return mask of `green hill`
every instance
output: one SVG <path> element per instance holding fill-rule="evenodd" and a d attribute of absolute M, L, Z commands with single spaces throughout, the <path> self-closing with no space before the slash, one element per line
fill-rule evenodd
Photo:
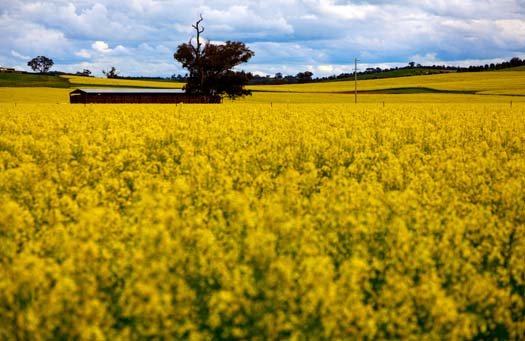
<path fill-rule="evenodd" d="M 114 79 L 87 77 L 72 75 L 51 75 L 27 73 L 20 73 L 0 73 L 0 87 L 42 87 L 61 88 L 84 87 L 123 87 L 146 88 L 182 88 L 184 84 L 180 82 L 176 82 L 171 80 L 160 80 L 156 79 L 152 80 L 144 79 L 139 80 L 129 79 Z"/>
<path fill-rule="evenodd" d="M 504 69 L 499 70 L 501 71 L 525 71 L 525 66 L 519 66 L 517 67 L 510 68 Z"/>
<path fill-rule="evenodd" d="M 426 75 L 448 73 L 454 72 L 456 71 L 429 68 L 423 68 L 403 68 L 386 71 L 383 72 L 373 73 L 358 74 L 358 80 L 380 79 L 387 78 L 406 77 L 413 76 Z"/>
<path fill-rule="evenodd" d="M 42 87 L 65 88 L 69 88 L 70 86 L 69 82 L 65 79 L 61 77 L 52 75 L 31 74 L 21 73 L 0 73 L 0 87 Z"/>

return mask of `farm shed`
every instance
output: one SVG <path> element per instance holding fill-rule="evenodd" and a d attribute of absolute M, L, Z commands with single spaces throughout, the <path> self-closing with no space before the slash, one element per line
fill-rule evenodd
<path fill-rule="evenodd" d="M 5 73 L 13 73 L 15 72 L 15 68 L 9 67 L 4 67 L 0 66 L 0 72 Z"/>
<path fill-rule="evenodd" d="M 221 97 L 191 95 L 186 93 L 180 89 L 142 89 L 122 88 L 102 89 L 85 88 L 73 90 L 70 94 L 70 103 L 75 104 L 100 103 L 221 103 Z"/>

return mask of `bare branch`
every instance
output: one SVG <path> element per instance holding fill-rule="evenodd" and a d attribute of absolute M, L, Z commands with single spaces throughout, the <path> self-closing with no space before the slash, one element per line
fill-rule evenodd
<path fill-rule="evenodd" d="M 192 27 L 196 30 L 198 35 L 199 35 L 204 32 L 204 27 L 200 27 L 200 23 L 204 20 L 202 16 L 202 14 L 200 14 L 200 19 L 194 24 L 192 24 Z"/>
<path fill-rule="evenodd" d="M 200 25 L 204 19 L 203 18 L 201 13 L 200 15 L 200 19 L 194 24 L 192 26 L 196 31 L 196 47 L 191 46 L 197 53 L 197 60 L 201 59 L 200 58 L 201 49 L 202 45 L 200 36 L 204 31 L 204 27 L 201 27 Z"/>

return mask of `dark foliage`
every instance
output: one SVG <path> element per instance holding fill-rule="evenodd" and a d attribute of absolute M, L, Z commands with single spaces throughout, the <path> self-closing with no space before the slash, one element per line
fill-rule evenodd
<path fill-rule="evenodd" d="M 77 75 L 82 76 L 89 76 L 91 75 L 91 71 L 88 69 L 83 69 L 83 71 L 79 71 L 75 74 Z"/>
<path fill-rule="evenodd" d="M 109 69 L 111 70 L 104 70 L 102 71 L 104 75 L 108 78 L 119 78 L 117 69 L 113 66 Z"/>
<path fill-rule="evenodd" d="M 51 67 L 52 67 L 54 63 L 53 60 L 45 56 L 37 56 L 28 62 L 27 65 L 32 68 L 33 71 L 37 71 L 40 73 L 44 73 L 48 72 Z"/>
<path fill-rule="evenodd" d="M 300 84 L 301 83 L 311 82 L 312 80 L 313 73 L 309 71 L 304 71 L 306 72 L 301 72 L 296 75 L 297 80 Z"/>
<path fill-rule="evenodd" d="M 199 95 L 214 96 L 222 96 L 226 95 L 234 100 L 237 97 L 252 94 L 249 90 L 243 88 L 253 76 L 243 71 L 233 71 L 234 67 L 248 61 L 254 54 L 243 42 L 228 41 L 223 44 L 212 44 L 207 41 L 203 43 L 200 36 L 205 29 L 199 25 L 203 21 L 202 16 L 193 26 L 197 34 L 195 43 L 191 41 L 180 45 L 173 57 L 189 72 L 185 89 L 187 93 Z"/>

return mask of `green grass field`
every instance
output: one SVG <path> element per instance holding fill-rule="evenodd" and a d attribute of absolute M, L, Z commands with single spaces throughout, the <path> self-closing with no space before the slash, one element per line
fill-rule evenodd
<path fill-rule="evenodd" d="M 517 67 L 509 68 L 501 70 L 502 71 L 525 71 L 525 66 L 521 66 Z"/>
<path fill-rule="evenodd" d="M 114 79 L 100 78 L 79 76 L 65 75 L 58 76 L 35 74 L 11 73 L 0 73 L 0 87 L 41 87 L 64 88 L 93 87 L 130 87 L 153 88 L 181 88 L 184 83 L 169 81 L 145 80 Z"/>
<path fill-rule="evenodd" d="M 64 88 L 69 88 L 70 84 L 67 79 L 57 76 L 34 74 L 8 73 L 0 73 L 0 87 L 41 87 Z"/>
<path fill-rule="evenodd" d="M 184 84 L 180 82 L 167 81 L 149 80 L 114 79 L 100 78 L 77 76 L 65 75 L 61 76 L 68 81 L 72 87 L 130 87 L 153 88 L 181 88 Z"/>
<path fill-rule="evenodd" d="M 420 68 L 403 68 L 386 71 L 378 73 L 372 73 L 358 74 L 358 80 L 381 79 L 387 78 L 406 77 L 422 75 L 427 75 L 449 73 L 454 73 L 455 71 L 427 68 L 424 67 Z M 353 80 L 353 78 L 346 78 L 348 79 L 329 80 L 332 82 Z"/>

